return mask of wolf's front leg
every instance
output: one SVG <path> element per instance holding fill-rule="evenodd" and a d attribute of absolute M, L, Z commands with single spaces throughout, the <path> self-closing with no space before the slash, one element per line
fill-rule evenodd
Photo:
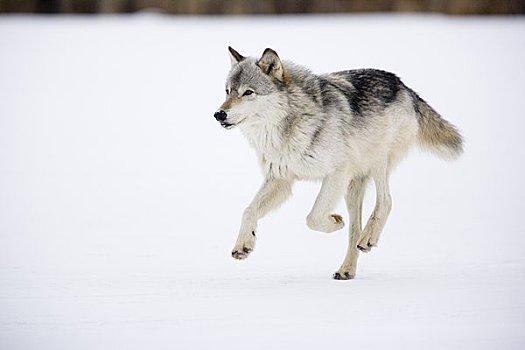
<path fill-rule="evenodd" d="M 322 185 L 313 207 L 306 220 L 309 228 L 313 230 L 329 233 L 340 229 L 344 227 L 344 223 L 341 215 L 332 213 L 338 202 L 343 196 L 348 184 L 349 175 L 346 169 L 337 171 L 327 176 L 323 180 Z"/>
<path fill-rule="evenodd" d="M 288 180 L 280 179 L 267 178 L 251 203 L 245 210 L 243 214 L 240 230 L 235 246 L 232 251 L 232 256 L 236 259 L 245 259 L 253 250 L 255 245 L 257 224 L 258 220 L 277 207 L 285 201 L 290 195 L 292 182 Z"/>

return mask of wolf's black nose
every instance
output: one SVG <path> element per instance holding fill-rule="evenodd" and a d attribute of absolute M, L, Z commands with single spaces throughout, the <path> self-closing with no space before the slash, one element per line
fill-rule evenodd
<path fill-rule="evenodd" d="M 222 110 L 220 110 L 214 113 L 214 115 L 215 119 L 220 122 L 226 120 L 227 116 L 226 112 Z"/>

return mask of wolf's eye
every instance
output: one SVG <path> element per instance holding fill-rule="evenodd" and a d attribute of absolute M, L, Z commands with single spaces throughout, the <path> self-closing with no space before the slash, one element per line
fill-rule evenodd
<path fill-rule="evenodd" d="M 247 96 L 252 94 L 255 92 L 251 90 L 246 90 L 243 94 L 243 96 Z"/>

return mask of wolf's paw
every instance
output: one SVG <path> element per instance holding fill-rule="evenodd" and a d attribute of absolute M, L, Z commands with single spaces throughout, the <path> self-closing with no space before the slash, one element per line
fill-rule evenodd
<path fill-rule="evenodd" d="M 253 250 L 252 248 L 243 247 L 242 249 L 234 248 L 231 254 L 232 254 L 232 257 L 238 260 L 242 260 L 247 258 L 248 256 Z"/>
<path fill-rule="evenodd" d="M 313 230 L 322 232 L 329 233 L 342 229 L 344 226 L 344 222 L 342 216 L 338 214 L 332 214 L 327 217 L 321 218 L 314 218 L 309 215 L 307 218 L 307 226 Z"/>
<path fill-rule="evenodd" d="M 344 228 L 344 221 L 341 215 L 337 214 L 333 214 L 329 216 L 331 217 L 331 218 L 336 224 L 340 224 L 342 229 L 343 226 Z"/>
<path fill-rule="evenodd" d="M 349 280 L 354 278 L 355 276 L 355 272 L 345 269 L 342 268 L 335 273 L 334 272 L 333 279 L 338 280 Z"/>
<path fill-rule="evenodd" d="M 254 250 L 256 240 L 255 231 L 252 231 L 251 234 L 239 238 L 234 248 L 233 249 L 231 254 L 233 258 L 240 260 L 246 259 L 250 253 Z"/>
<path fill-rule="evenodd" d="M 370 234 L 363 234 L 357 245 L 357 248 L 361 251 L 366 253 L 370 252 L 372 248 L 377 246 L 377 242 L 372 239 Z"/>

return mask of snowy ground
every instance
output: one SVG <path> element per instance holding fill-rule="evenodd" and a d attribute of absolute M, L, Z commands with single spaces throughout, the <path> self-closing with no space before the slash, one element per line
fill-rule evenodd
<path fill-rule="evenodd" d="M 525 18 L 453 18 L 434 16 L 353 16 L 240 19 L 193 19 L 146 15 L 131 17 L 64 18 L 0 17 L 0 349 L 279 349 L 360 348 L 523 349 L 525 345 L 525 225 L 523 221 L 525 193 L 525 113 Z M 415 151 L 392 176 L 394 208 L 378 249 L 361 257 L 357 279 L 346 282 L 331 280 L 346 251 L 347 230 L 328 235 L 308 230 L 304 221 L 320 184 L 296 184 L 294 199 L 260 223 L 258 249 L 243 263 L 230 258 L 242 211 L 262 181 L 254 155 L 238 130 L 226 131 L 211 116 L 223 99 L 224 81 L 229 65 L 226 46 L 231 45 L 244 54 L 259 55 L 266 46 L 318 72 L 366 67 L 383 68 L 397 73 L 448 119 L 460 127 L 466 138 L 466 153 L 460 161 L 450 164 Z M 373 186 L 366 202 L 368 211 L 373 205 Z"/>

